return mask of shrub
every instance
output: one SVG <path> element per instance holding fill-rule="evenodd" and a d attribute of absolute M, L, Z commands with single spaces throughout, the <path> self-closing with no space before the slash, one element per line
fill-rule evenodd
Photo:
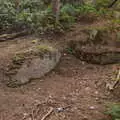
<path fill-rule="evenodd" d="M 59 30 L 68 28 L 74 23 L 76 19 L 79 15 L 83 15 L 87 16 L 89 12 L 90 13 L 94 13 L 98 15 L 105 14 L 107 10 L 103 9 L 97 10 L 95 7 L 89 4 L 82 5 L 78 5 L 64 4 L 61 6 L 60 13 L 60 18 L 59 23 L 56 23 L 55 18 L 55 17 L 52 12 L 52 8 L 51 5 L 47 4 L 47 6 L 44 2 L 37 0 L 20 0 L 19 6 L 17 7 L 14 0 L 0 0 L 0 29 L 12 28 L 14 28 L 20 30 L 27 28 L 29 28 L 29 30 L 31 30 L 35 32 L 43 32 L 49 30 L 55 30 L 55 29 Z M 102 3 L 98 0 L 98 4 L 102 4 Z M 104 1 L 106 0 L 101 0 Z"/>
<path fill-rule="evenodd" d="M 112 120 L 120 120 L 120 104 L 112 104 L 114 105 L 110 105 L 108 111 L 105 113 L 111 116 L 112 118 Z"/>
<path fill-rule="evenodd" d="M 14 23 L 16 15 L 16 12 L 15 7 L 13 3 L 7 0 L 2 1 L 4 0 L 0 0 L 0 27 L 2 28 L 3 27 L 12 25 Z"/>

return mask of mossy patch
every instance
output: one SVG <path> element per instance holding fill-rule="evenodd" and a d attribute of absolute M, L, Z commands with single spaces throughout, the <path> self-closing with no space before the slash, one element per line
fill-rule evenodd
<path fill-rule="evenodd" d="M 16 64 L 20 64 L 25 60 L 25 56 L 22 54 L 17 54 L 13 57 L 12 62 Z"/>
<path fill-rule="evenodd" d="M 39 50 L 39 52 L 45 53 L 49 52 L 53 52 L 55 49 L 53 47 L 46 45 L 42 44 L 44 45 L 40 45 L 36 46 L 37 50 Z"/>
<path fill-rule="evenodd" d="M 15 54 L 12 59 L 13 64 L 17 64 L 21 65 L 26 59 L 28 59 L 32 58 L 36 56 L 40 56 L 40 57 L 44 55 L 45 54 L 51 53 L 55 51 L 56 50 L 52 47 L 44 44 L 40 45 L 39 45 L 27 50 L 25 50 L 15 53 Z"/>

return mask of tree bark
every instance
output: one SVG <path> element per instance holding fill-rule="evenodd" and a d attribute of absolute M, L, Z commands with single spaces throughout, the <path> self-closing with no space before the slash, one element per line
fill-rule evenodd
<path fill-rule="evenodd" d="M 59 18 L 60 10 L 60 0 L 52 0 L 52 6 L 53 14 L 55 15 L 56 23 L 59 22 Z"/>

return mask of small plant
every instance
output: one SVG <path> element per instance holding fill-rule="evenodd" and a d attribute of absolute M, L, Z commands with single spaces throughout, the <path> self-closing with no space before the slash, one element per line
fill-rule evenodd
<path fill-rule="evenodd" d="M 70 48 L 66 48 L 66 49 L 69 54 L 73 54 L 74 52 L 74 50 L 73 49 L 69 47 Z"/>
<path fill-rule="evenodd" d="M 112 120 L 120 120 L 120 104 L 112 104 L 114 105 L 110 105 L 107 112 L 105 113 L 111 116 L 112 118 Z"/>

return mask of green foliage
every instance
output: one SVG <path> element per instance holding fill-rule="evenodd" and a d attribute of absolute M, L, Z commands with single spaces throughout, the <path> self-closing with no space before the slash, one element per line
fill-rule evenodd
<path fill-rule="evenodd" d="M 86 16 L 90 14 L 88 13 L 94 13 L 97 15 L 106 15 L 106 13 L 108 13 L 106 9 L 103 8 L 98 10 L 93 6 L 89 4 L 81 5 L 83 6 L 79 5 L 64 4 L 61 6 L 60 13 L 60 18 L 59 23 L 56 23 L 55 17 L 52 12 L 52 6 L 47 4 L 47 5 L 43 2 L 39 0 L 20 0 L 19 6 L 17 7 L 15 3 L 15 0 L 0 0 L 0 29 L 14 28 L 20 29 L 21 30 L 27 28 L 31 28 L 28 30 L 31 30 L 35 32 L 40 32 L 57 30 L 61 31 L 64 29 L 68 28 L 75 22 L 77 17 L 80 15 L 84 15 Z M 97 0 L 97 5 L 107 4 L 107 1 L 109 0 Z M 106 1 L 105 3 L 103 2 Z"/>
<path fill-rule="evenodd" d="M 97 8 L 106 7 L 104 8 L 108 7 L 108 6 L 111 2 L 111 0 L 96 0 L 96 6 Z"/>
<path fill-rule="evenodd" d="M 120 104 L 113 104 L 112 106 L 111 104 L 107 112 L 105 113 L 111 116 L 112 118 L 112 120 L 120 120 Z"/>
<path fill-rule="evenodd" d="M 97 13 L 97 11 L 95 7 L 91 5 L 85 4 L 87 5 L 81 6 L 79 6 L 75 9 L 77 9 L 78 13 L 84 14 L 93 13 Z"/>
<path fill-rule="evenodd" d="M 76 13 L 76 9 L 73 5 L 69 4 L 65 4 L 67 5 L 63 5 L 61 9 L 61 14 L 66 14 L 74 16 Z"/>
<path fill-rule="evenodd" d="M 29 10 L 30 12 L 34 12 L 33 11 L 41 9 L 41 10 L 44 9 L 43 5 L 44 7 L 42 0 L 41 2 L 38 0 L 21 0 L 19 4 L 19 11 L 25 10 Z"/>
<path fill-rule="evenodd" d="M 76 21 L 76 18 L 80 15 L 86 15 L 86 16 L 90 13 L 96 13 L 97 14 L 98 13 L 95 7 L 91 5 L 86 4 L 86 5 L 81 6 L 79 5 L 75 5 L 67 4 L 63 6 L 62 7 L 60 13 L 60 24 L 61 22 L 64 27 L 68 26 L 72 24 Z"/>
<path fill-rule="evenodd" d="M 73 54 L 73 49 L 71 48 L 66 48 L 66 50 L 69 54 Z"/>
<path fill-rule="evenodd" d="M 42 28 L 43 30 L 43 27 L 48 25 L 51 21 L 52 19 L 53 21 L 52 11 L 50 6 L 46 8 L 42 2 L 37 0 L 21 0 L 19 4 L 19 6 L 20 7 L 16 8 L 15 4 L 16 3 L 8 0 L 1 1 L 3 0 L 1 0 L 0 3 L 0 28 L 3 29 L 1 28 L 12 27 L 10 26 L 14 27 L 18 27 L 23 28 L 28 27 L 32 29 L 30 30 L 36 30 L 36 28 L 41 30 Z"/>
<path fill-rule="evenodd" d="M 8 25 L 6 26 L 12 25 L 15 20 L 16 10 L 14 9 L 15 7 L 14 3 L 13 5 L 12 2 L 11 2 L 7 0 L 2 1 L 4 0 L 0 0 L 0 27 L 4 27 L 4 25 Z"/>

